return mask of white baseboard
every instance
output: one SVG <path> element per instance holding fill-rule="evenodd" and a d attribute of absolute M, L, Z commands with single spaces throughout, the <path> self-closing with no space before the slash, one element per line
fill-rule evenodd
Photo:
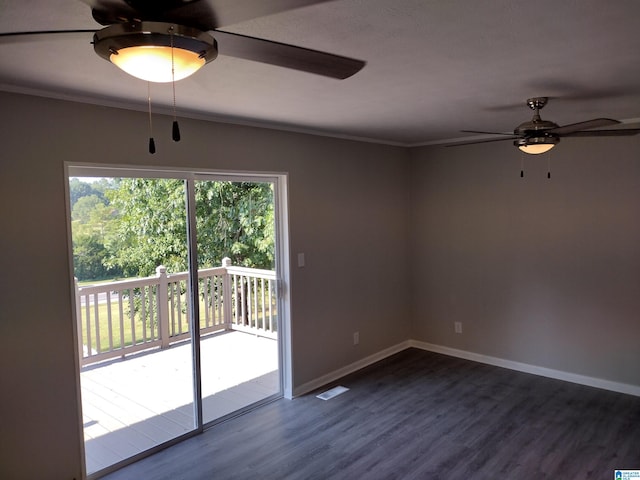
<path fill-rule="evenodd" d="M 293 388 L 293 397 L 301 396 L 336 380 L 344 376 L 357 371 L 385 358 L 411 347 L 410 341 L 408 340 L 371 355 L 339 369 L 324 375 L 302 385 Z"/>
<path fill-rule="evenodd" d="M 372 364 L 406 349 L 412 347 L 459 358 L 541 376 L 583 385 L 636 396 L 640 396 L 640 386 L 611 381 L 523 363 L 443 346 L 415 340 L 407 340 L 369 356 L 294 388 L 293 397 L 301 396 Z"/>
<path fill-rule="evenodd" d="M 414 340 L 408 340 L 409 346 L 433 352 L 509 369 L 588 386 L 636 396 L 640 396 L 640 386 L 616 382 L 557 370 L 484 355 L 476 353 L 428 343 Z"/>

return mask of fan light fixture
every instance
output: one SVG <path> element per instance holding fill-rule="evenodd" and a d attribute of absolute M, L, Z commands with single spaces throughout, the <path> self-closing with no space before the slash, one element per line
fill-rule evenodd
<path fill-rule="evenodd" d="M 522 151 L 528 154 L 542 154 L 552 149 L 559 142 L 559 138 L 554 136 L 542 136 L 536 137 L 524 138 L 514 141 L 514 145 L 518 147 Z"/>
<path fill-rule="evenodd" d="M 173 89 L 173 103 L 174 117 L 172 129 L 172 139 L 177 142 L 181 139 L 176 113 L 175 81 L 183 79 L 193 74 L 200 68 L 217 57 L 217 44 L 212 36 L 198 29 L 170 23 L 133 21 L 133 22 L 113 24 L 95 33 L 93 39 L 94 49 L 97 54 L 117 66 L 130 75 L 148 82 L 172 83 Z M 148 84 L 149 126 L 149 153 L 154 154 L 156 150 L 152 126 L 150 83 Z"/>
<path fill-rule="evenodd" d="M 110 61 L 127 73 L 142 80 L 157 82 L 171 82 L 173 79 L 171 71 L 172 67 L 172 50 L 170 46 L 140 46 L 126 47 L 110 55 Z M 174 49 L 173 55 L 174 59 L 175 79 L 177 81 L 187 77 L 194 73 L 206 63 L 197 53 L 181 49 Z"/>
<path fill-rule="evenodd" d="M 95 33 L 93 41 L 95 53 L 114 64 L 130 75 L 146 81 L 163 83 L 181 80 L 191 75 L 203 66 L 217 57 L 217 45 L 215 39 L 210 35 L 197 29 L 180 25 L 160 22 L 133 22 L 111 25 Z"/>

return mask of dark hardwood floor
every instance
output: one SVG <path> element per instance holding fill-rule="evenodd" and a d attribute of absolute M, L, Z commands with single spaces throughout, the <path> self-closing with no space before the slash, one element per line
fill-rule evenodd
<path fill-rule="evenodd" d="M 613 479 L 615 469 L 640 469 L 640 398 L 526 374 L 414 349 L 409 349 L 335 382 L 351 389 L 327 402 L 314 397 L 317 392 L 292 400 L 280 400 L 240 417 L 216 426 L 199 435 L 105 477 L 109 480 L 134 479 L 174 480 L 235 479 L 520 479 Z"/>

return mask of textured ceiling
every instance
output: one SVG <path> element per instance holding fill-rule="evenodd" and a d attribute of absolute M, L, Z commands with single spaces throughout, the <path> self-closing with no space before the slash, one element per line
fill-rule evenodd
<path fill-rule="evenodd" d="M 524 101 L 531 96 L 553 97 L 541 116 L 560 125 L 602 116 L 638 123 L 640 116 L 640 1 L 636 0 L 388 0 L 334 0 L 225 26 L 220 29 L 366 60 L 367 66 L 353 77 L 341 81 L 225 56 L 222 43 L 219 58 L 191 77 L 176 84 L 178 114 L 404 145 L 419 145 L 465 137 L 459 130 L 509 131 L 532 116 Z M 29 93 L 141 109 L 146 103 L 147 84 L 127 75 L 94 54 L 89 33 L 41 38 L 25 37 L 0 41 L 0 90 Z M 87 5 L 77 0 L 0 0 L 0 32 L 70 29 L 99 29 Z M 168 110 L 171 103 L 171 85 L 152 85 L 152 95 L 159 111 Z"/>

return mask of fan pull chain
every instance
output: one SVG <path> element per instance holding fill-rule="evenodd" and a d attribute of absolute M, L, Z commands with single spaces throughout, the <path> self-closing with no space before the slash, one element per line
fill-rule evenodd
<path fill-rule="evenodd" d="M 524 176 L 524 158 L 525 154 L 521 152 L 520 157 L 521 155 L 521 168 L 520 177 L 523 178 Z"/>
<path fill-rule="evenodd" d="M 175 82 L 175 75 L 174 52 L 174 39 L 173 26 L 170 29 L 171 53 L 171 64 L 173 99 L 173 114 L 172 137 L 173 141 L 177 142 L 180 141 L 180 132 L 178 122 L 176 116 L 176 105 Z"/>
<path fill-rule="evenodd" d="M 151 101 L 150 82 L 146 82 L 148 83 L 148 103 L 149 125 L 149 154 L 155 154 L 156 150 L 155 143 L 153 136 L 152 116 L 151 107 Z"/>
<path fill-rule="evenodd" d="M 548 169 L 547 178 L 550 179 L 551 177 L 551 160 L 552 154 L 553 153 L 549 152 L 548 159 Z"/>

